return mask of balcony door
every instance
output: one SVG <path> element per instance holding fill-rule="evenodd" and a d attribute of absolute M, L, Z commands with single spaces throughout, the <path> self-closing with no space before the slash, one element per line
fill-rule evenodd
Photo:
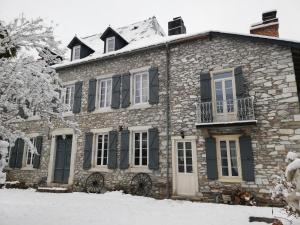
<path fill-rule="evenodd" d="M 213 75 L 213 84 L 214 90 L 213 94 L 214 98 L 213 106 L 214 110 L 213 109 L 214 115 L 215 113 L 214 118 L 216 118 L 216 121 L 219 122 L 233 121 L 236 119 L 237 113 L 237 107 L 235 98 L 236 94 L 235 89 L 235 85 L 233 73 L 232 71 L 228 71 L 230 72 L 225 72 L 214 74 Z"/>

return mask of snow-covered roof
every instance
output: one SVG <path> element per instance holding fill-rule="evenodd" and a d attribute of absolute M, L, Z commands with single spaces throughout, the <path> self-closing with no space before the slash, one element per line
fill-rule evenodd
<path fill-rule="evenodd" d="M 266 42 L 292 47 L 300 48 L 300 41 L 291 40 L 274 37 L 260 35 L 235 33 L 218 31 L 205 31 L 207 32 L 202 32 L 190 34 L 184 34 L 169 36 L 162 36 L 161 34 L 155 35 L 150 36 L 146 38 L 141 38 L 137 40 L 133 41 L 126 46 L 119 50 L 106 53 L 100 52 L 96 52 L 87 57 L 80 59 L 72 61 L 65 61 L 60 64 L 54 65 L 53 68 L 58 68 L 56 69 L 68 67 L 102 59 L 117 56 L 115 55 L 125 54 L 133 51 L 137 51 L 147 49 L 164 45 L 174 43 L 185 41 L 196 38 L 200 38 L 206 36 L 217 36 L 240 37 L 248 40 L 255 41 Z"/>
<path fill-rule="evenodd" d="M 90 48 L 95 51 L 98 51 L 103 52 L 103 41 L 100 40 L 100 36 L 102 35 L 100 32 L 99 34 L 95 34 L 90 36 L 79 38 L 78 39 Z"/>

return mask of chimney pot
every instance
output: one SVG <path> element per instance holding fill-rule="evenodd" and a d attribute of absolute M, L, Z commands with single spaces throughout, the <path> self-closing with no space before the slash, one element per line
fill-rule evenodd
<path fill-rule="evenodd" d="M 276 18 L 277 12 L 277 10 L 271 10 L 273 11 L 269 11 L 262 13 L 262 21 L 251 26 L 250 31 L 251 34 L 262 35 L 268 36 L 279 37 L 279 24 L 277 16 Z"/>

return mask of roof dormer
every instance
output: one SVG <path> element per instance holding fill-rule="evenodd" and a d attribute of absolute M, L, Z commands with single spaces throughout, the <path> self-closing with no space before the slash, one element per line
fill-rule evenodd
<path fill-rule="evenodd" d="M 86 44 L 84 42 L 82 39 L 75 36 L 72 40 L 68 45 L 67 47 L 71 50 L 71 61 L 84 58 L 95 52 L 95 50 L 94 50 Z"/>
<path fill-rule="evenodd" d="M 104 53 L 106 53 L 118 50 L 126 46 L 128 43 L 120 34 L 110 27 L 109 26 L 101 36 L 100 39 L 104 41 Z"/>

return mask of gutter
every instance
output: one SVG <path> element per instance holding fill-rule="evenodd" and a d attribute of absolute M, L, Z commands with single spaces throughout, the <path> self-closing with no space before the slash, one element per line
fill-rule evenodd
<path fill-rule="evenodd" d="M 166 191 L 167 195 L 166 198 L 170 198 L 171 197 L 170 184 L 170 160 L 170 146 L 171 134 L 170 132 L 171 122 L 170 99 L 170 55 L 169 44 L 167 43 L 165 43 L 166 53 L 166 74 L 167 80 L 166 84 L 167 88 L 166 105 L 166 124 L 167 144 L 166 148 L 167 154 L 167 180 Z"/>

